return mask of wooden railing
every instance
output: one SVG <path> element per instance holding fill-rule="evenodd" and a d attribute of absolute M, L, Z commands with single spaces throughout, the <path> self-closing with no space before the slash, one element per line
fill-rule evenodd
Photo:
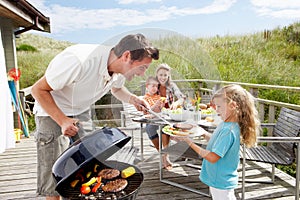
<path fill-rule="evenodd" d="M 239 82 L 223 81 L 218 80 L 196 79 L 188 79 L 184 80 L 173 80 L 179 87 L 183 93 L 187 95 L 192 97 L 198 91 L 202 95 L 212 94 L 216 90 L 224 85 L 233 84 L 238 84 L 246 88 L 253 96 L 258 97 L 260 89 L 269 90 L 280 90 L 289 91 L 294 93 L 300 97 L 300 87 L 281 86 L 275 85 L 255 84 Z M 293 104 L 276 101 L 258 98 L 257 99 L 259 113 L 261 121 L 266 121 L 270 123 L 275 122 L 276 117 L 276 113 L 281 107 L 285 107 L 300 111 L 300 105 Z M 114 99 L 114 103 L 103 105 L 94 105 L 93 109 L 97 114 L 97 110 L 105 110 L 110 109 L 112 113 L 115 113 L 112 118 L 108 119 L 101 119 L 101 120 L 94 118 L 95 122 L 101 125 L 114 123 L 120 125 L 121 118 L 119 113 L 122 108 L 122 103 Z M 143 95 L 145 92 L 145 83 L 143 80 L 140 84 L 141 91 L 132 91 L 130 87 L 127 88 L 134 93 L 139 93 L 136 95 Z M 30 88 L 25 88 L 20 91 L 24 98 L 30 94 Z M 266 116 L 265 112 L 269 112 Z"/>

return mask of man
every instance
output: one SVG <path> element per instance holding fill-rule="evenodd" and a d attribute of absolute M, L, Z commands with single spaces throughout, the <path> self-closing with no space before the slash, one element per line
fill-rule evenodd
<path fill-rule="evenodd" d="M 131 81 L 134 76 L 143 76 L 153 59 L 157 60 L 159 55 L 158 49 L 152 47 L 149 41 L 141 34 L 126 35 L 114 48 L 101 45 L 85 45 L 81 44 L 72 46 L 67 48 L 55 57 L 50 63 L 43 77 L 34 84 L 32 88 L 32 94 L 36 101 L 34 109 L 37 129 L 35 135 L 37 143 L 38 161 L 37 193 L 42 196 L 46 196 L 46 200 L 54 200 L 59 199 L 59 195 L 55 190 L 56 183 L 51 174 L 53 165 L 58 156 L 69 146 L 69 139 L 74 140 L 81 136 L 82 132 L 77 125 L 78 122 L 88 124 L 91 122 L 90 111 L 90 106 L 109 91 L 117 98 L 122 101 L 128 102 L 136 106 L 138 110 L 142 110 L 140 105 L 149 106 L 146 102 L 129 92 L 124 86 L 125 80 Z"/>

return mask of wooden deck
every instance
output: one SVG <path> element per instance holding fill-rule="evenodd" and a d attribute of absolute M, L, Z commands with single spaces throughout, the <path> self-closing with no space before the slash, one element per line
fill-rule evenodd
<path fill-rule="evenodd" d="M 20 143 L 16 143 L 16 148 L 8 150 L 0 155 L 0 199 L 4 200 L 11 199 L 17 200 L 46 199 L 36 196 L 35 192 L 36 188 L 36 149 L 33 135 L 29 138 L 23 138 Z M 163 183 L 159 182 L 159 156 L 155 149 L 150 146 L 150 142 L 145 133 L 144 138 L 144 155 L 145 161 L 135 164 L 143 171 L 145 178 L 138 194 L 137 200 L 153 200 L 160 199 L 169 200 L 198 199 L 204 200 L 212 198 L 207 197 Z M 284 200 L 294 199 L 293 190 L 295 179 L 277 169 L 275 184 L 246 183 L 246 199 L 257 200 L 269 199 Z M 201 183 L 198 178 L 200 170 L 182 165 L 181 165 L 168 172 L 164 171 L 164 177 L 168 178 L 201 190 L 207 193 L 207 186 Z M 246 171 L 247 178 L 258 178 L 264 180 L 266 172 L 268 176 L 272 166 L 263 164 L 249 162 L 246 167 Z M 237 199 L 241 199 L 241 183 L 235 191 Z M 136 133 L 134 142 L 136 147 L 140 145 L 139 138 L 139 133 Z M 177 160 L 176 164 L 183 164 L 182 159 L 172 156 L 172 161 Z M 129 141 L 128 145 L 132 144 Z M 263 169 L 260 168 L 262 165 Z"/>

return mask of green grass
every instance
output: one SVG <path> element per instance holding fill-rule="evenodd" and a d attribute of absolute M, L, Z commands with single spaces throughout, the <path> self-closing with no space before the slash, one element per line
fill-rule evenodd
<path fill-rule="evenodd" d="M 300 23 L 296 23 L 279 29 L 270 30 L 268 37 L 262 32 L 247 35 L 204 38 L 200 38 L 195 41 L 183 36 L 175 36 L 170 38 L 153 41 L 154 45 L 160 49 L 160 57 L 159 61 L 154 61 L 147 72 L 145 76 L 154 75 L 156 66 L 160 63 L 167 62 L 172 68 L 172 75 L 173 79 L 195 79 L 199 78 L 230 81 L 264 84 L 290 86 L 300 86 Z M 29 34 L 22 34 L 20 38 L 16 39 L 17 48 L 18 66 L 21 71 L 20 88 L 25 88 L 35 83 L 44 73 L 52 58 L 72 43 L 64 41 L 57 41 L 46 37 Z M 300 98 L 298 93 L 280 90 L 259 90 L 259 97 L 261 98 L 295 104 L 300 104 Z M 145 80 L 145 77 L 137 77 L 131 83 L 125 83 L 136 91 L 141 91 L 140 86 L 140 81 Z M 286 167 L 280 166 L 279 167 L 293 176 L 295 172 L 295 165 Z M 30 127 L 34 129 L 34 120 L 30 117 Z"/>
<path fill-rule="evenodd" d="M 204 78 L 264 84 L 295 86 L 300 86 L 300 73 L 294 73 L 299 71 L 300 61 L 300 24 L 296 23 L 281 29 L 272 30 L 269 38 L 264 38 L 263 32 L 249 35 L 216 37 L 194 40 L 181 36 L 175 36 L 170 38 L 153 41 L 154 45 L 159 47 L 161 52 L 159 61 L 155 61 L 147 72 L 147 75 L 153 74 L 157 64 L 164 62 L 168 63 L 173 69 L 172 75 L 174 79 L 184 78 L 188 79 L 195 78 Z M 36 35 L 24 34 L 16 40 L 18 48 L 25 45 L 30 46 L 37 51 L 18 51 L 18 65 L 21 70 L 24 77 L 33 77 L 32 80 L 27 80 L 21 79 L 21 87 L 26 87 L 34 83 L 37 77 L 41 76 L 52 58 L 61 51 L 72 43 L 61 41 L 56 41 L 49 38 Z M 136 82 L 145 79 L 140 77 Z M 207 71 L 208 68 L 213 71 Z"/>
<path fill-rule="evenodd" d="M 295 23 L 281 29 L 278 28 L 270 31 L 267 39 L 262 32 L 247 35 L 235 36 L 214 37 L 194 40 L 183 36 L 178 35 L 153 41 L 154 45 L 160 48 L 160 59 L 152 63 L 145 76 L 154 75 L 156 66 L 160 63 L 167 62 L 172 68 L 172 75 L 173 79 L 195 79 L 199 78 L 262 84 L 293 86 L 300 86 L 300 23 Z M 17 47 L 18 66 L 21 70 L 20 88 L 24 88 L 30 86 L 43 75 L 52 58 L 72 43 L 64 41 L 57 41 L 46 37 L 29 34 L 24 34 L 16 40 Z M 296 104 L 300 104 L 300 99 L 299 95 L 289 91 L 259 90 L 259 97 L 261 98 L 279 101 Z M 131 82 L 126 84 L 131 88 L 136 88 L 136 91 L 140 91 L 140 83 L 146 77 L 137 77 Z"/>
<path fill-rule="evenodd" d="M 21 37 L 16 39 L 18 66 L 20 68 L 21 72 L 20 84 L 20 88 L 25 88 L 34 84 L 38 79 L 42 77 L 47 67 L 50 62 L 54 57 L 56 55 L 64 49 L 73 44 L 69 42 L 57 41 L 46 37 L 30 34 L 22 34 Z"/>

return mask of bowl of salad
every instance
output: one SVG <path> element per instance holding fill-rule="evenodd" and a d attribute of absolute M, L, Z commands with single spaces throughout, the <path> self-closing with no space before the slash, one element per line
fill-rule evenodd
<path fill-rule="evenodd" d="M 188 115 L 190 115 L 189 111 L 185 110 L 182 109 L 182 108 L 178 108 L 174 110 L 169 110 L 169 116 L 172 120 L 177 121 L 186 121 L 190 116 Z"/>
<path fill-rule="evenodd" d="M 214 116 L 218 113 L 215 112 L 217 111 L 212 108 L 208 108 L 206 109 L 202 109 L 201 112 L 201 118 L 204 118 Z"/>

